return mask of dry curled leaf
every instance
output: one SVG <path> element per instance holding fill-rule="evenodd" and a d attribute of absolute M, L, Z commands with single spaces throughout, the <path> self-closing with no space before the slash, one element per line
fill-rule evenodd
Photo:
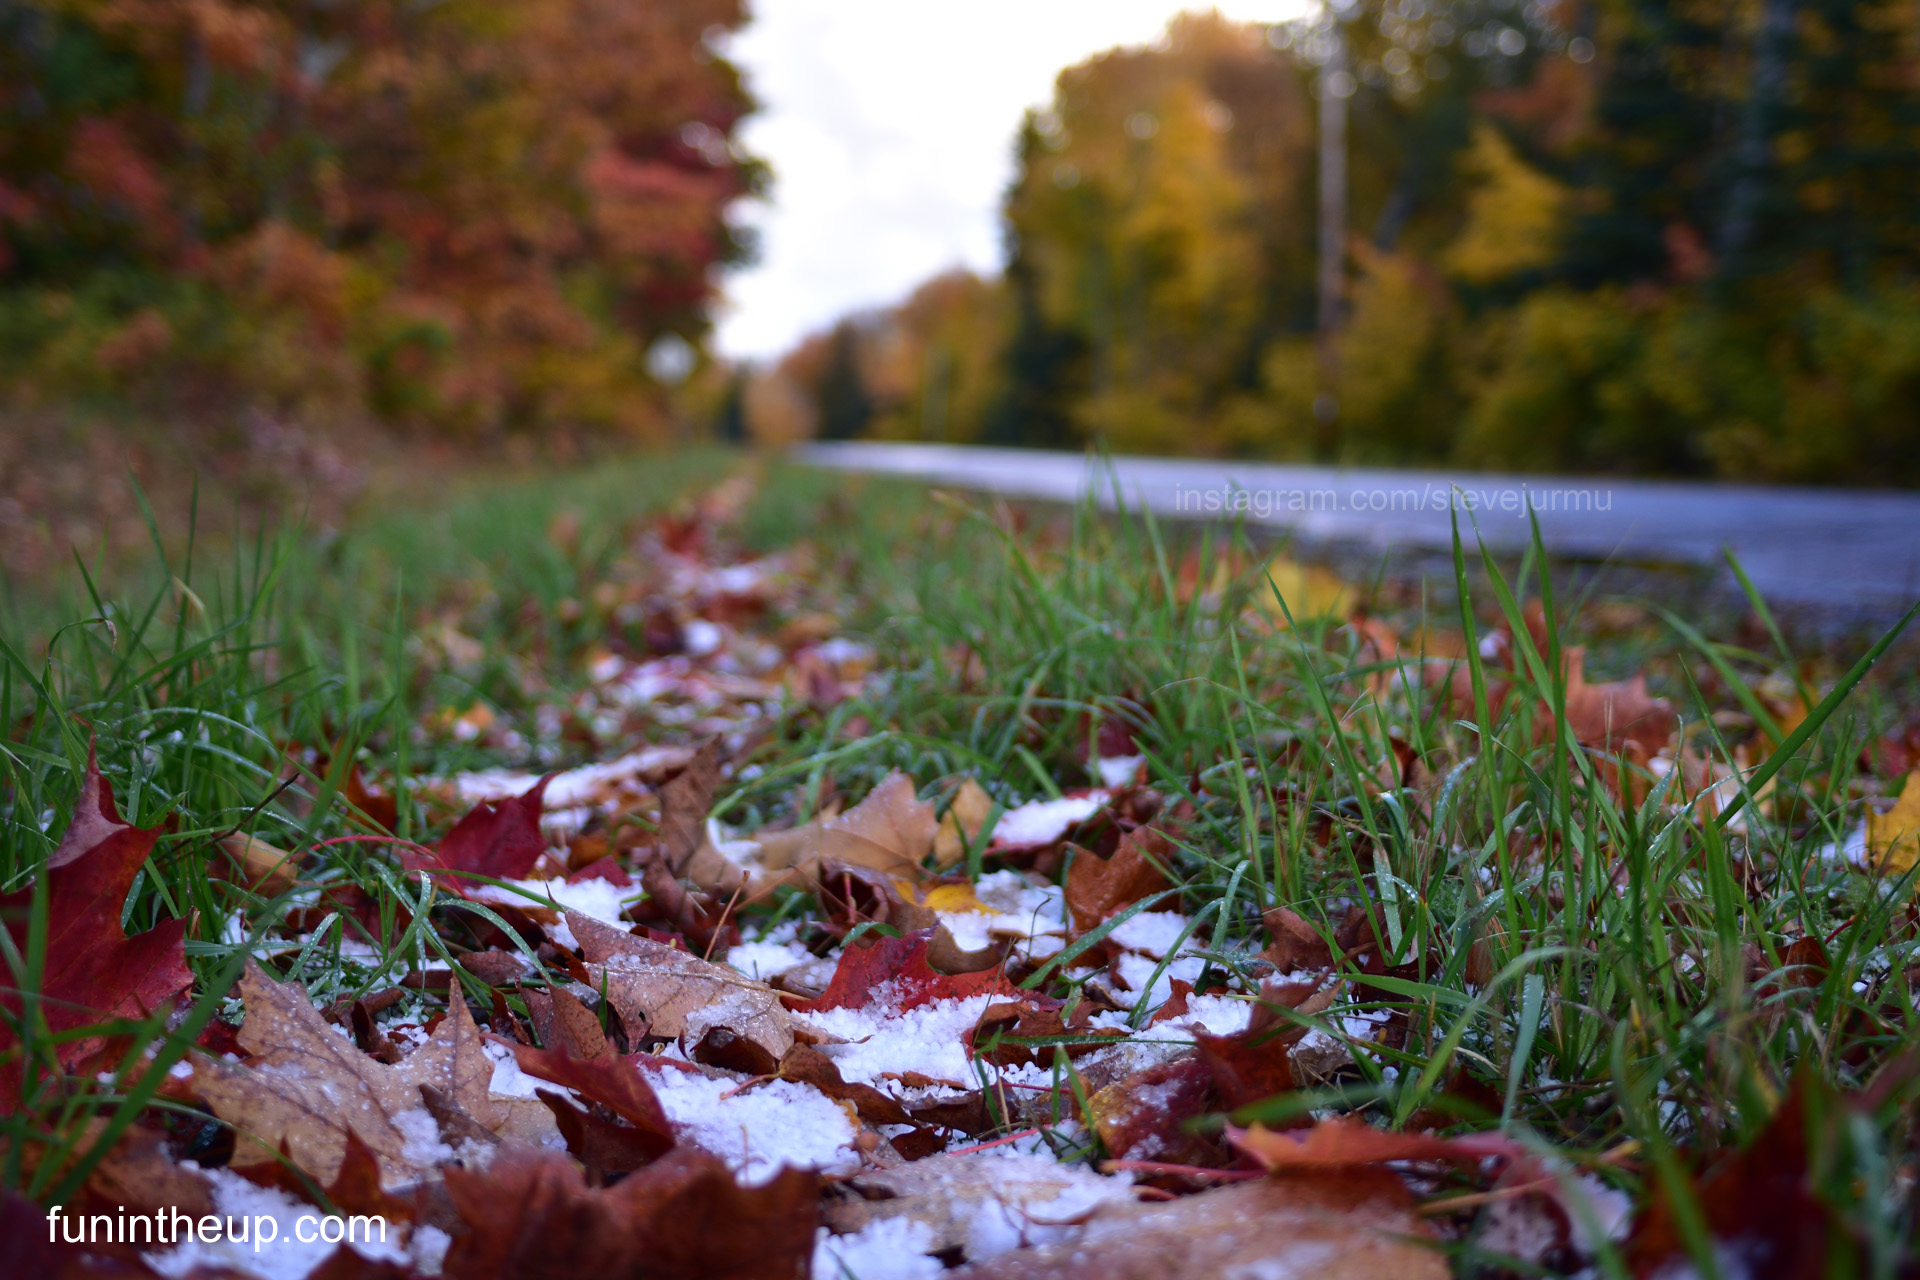
<path fill-rule="evenodd" d="M 822 864 L 838 864 L 869 869 L 897 878 L 917 882 L 925 873 L 922 863 L 932 851 L 939 826 L 932 803 L 918 799 L 912 779 L 897 771 L 889 774 L 861 803 L 843 814 L 825 818 L 794 830 L 761 837 L 762 862 L 770 870 L 793 869 L 810 880 Z"/>

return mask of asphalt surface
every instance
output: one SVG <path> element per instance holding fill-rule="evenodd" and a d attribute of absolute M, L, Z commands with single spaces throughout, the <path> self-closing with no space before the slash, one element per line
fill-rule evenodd
<path fill-rule="evenodd" d="M 1082 454 L 942 445 L 850 442 L 808 444 L 797 451 L 798 460 L 825 468 L 894 475 L 1019 498 L 1073 503 L 1091 491 L 1103 507 L 1123 502 L 1175 519 L 1233 520 L 1291 535 L 1302 543 L 1383 557 L 1428 573 L 1452 547 L 1452 518 L 1457 507 L 1463 537 L 1479 534 L 1495 552 L 1519 551 L 1529 540 L 1528 503 L 1537 511 L 1544 544 L 1556 559 L 1668 577 L 1683 589 L 1733 600 L 1737 584 L 1724 559 L 1729 547 L 1770 605 L 1794 615 L 1859 626 L 1896 617 L 1920 597 L 1920 497 L 1917 493 L 1440 472 L 1339 469 L 1212 460 L 1113 456 L 1103 470 Z"/>

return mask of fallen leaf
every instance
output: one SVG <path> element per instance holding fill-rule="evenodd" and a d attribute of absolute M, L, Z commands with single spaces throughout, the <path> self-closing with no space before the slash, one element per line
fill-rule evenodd
<path fill-rule="evenodd" d="M 532 1100 L 490 1095 L 488 1087 L 494 1066 L 464 1001 L 456 996 L 433 1035 L 395 1067 L 379 1063 L 328 1026 L 299 983 L 275 983 L 252 961 L 237 988 L 248 1012 L 237 1039 L 251 1057 L 238 1064 L 195 1053 L 193 1091 L 239 1133 L 232 1161 L 236 1167 L 273 1161 L 284 1142 L 294 1163 L 324 1184 L 338 1176 L 351 1132 L 378 1156 L 389 1185 L 417 1180 L 442 1157 L 437 1126 L 422 1104 L 421 1086 L 435 1087 L 488 1132 L 536 1137 L 554 1132 L 544 1110 Z"/>
<path fill-rule="evenodd" d="M 679 1148 L 605 1189 L 589 1188 L 574 1163 L 555 1151 L 506 1148 L 484 1170 L 448 1169 L 446 1186 L 459 1226 L 441 1269 L 447 1280 L 578 1280 L 582 1277 L 644 1277 L 648 1280 L 802 1280 L 807 1275 L 818 1218 L 818 1175 L 788 1168 L 761 1186 L 741 1187 L 719 1159 L 691 1148 Z"/>
<path fill-rule="evenodd" d="M 720 741 L 711 739 L 703 744 L 686 766 L 663 784 L 660 791 L 659 836 L 671 869 L 676 875 L 684 873 L 690 859 L 705 841 L 707 820 L 720 780 Z"/>
<path fill-rule="evenodd" d="M 1100 1089 L 1087 1100 L 1092 1123 L 1107 1153 L 1114 1159 L 1206 1166 L 1225 1164 L 1227 1154 L 1218 1142 L 1185 1129 L 1186 1122 L 1213 1109 L 1215 1096 L 1209 1071 L 1197 1056 L 1190 1055 L 1155 1065 Z"/>
<path fill-rule="evenodd" d="M 1395 1161 L 1423 1161 L 1473 1165 L 1491 1156 L 1515 1161 L 1529 1157 L 1526 1148 L 1501 1134 L 1486 1133 L 1449 1137 L 1386 1131 L 1354 1119 L 1338 1116 L 1299 1130 L 1272 1131 L 1257 1123 L 1245 1130 L 1228 1129 L 1228 1141 L 1272 1171 L 1339 1168 Z"/>
<path fill-rule="evenodd" d="M 1336 574 L 1317 566 L 1304 566 L 1287 557 L 1275 556 L 1252 578 L 1251 602 L 1276 629 L 1286 629 L 1289 612 L 1296 623 L 1328 617 L 1341 617 L 1350 611 L 1352 591 Z"/>
<path fill-rule="evenodd" d="M 972 778 L 967 778 L 961 785 L 941 819 L 934 842 L 934 860 L 942 871 L 959 863 L 965 855 L 967 847 L 977 841 L 994 807 L 994 799 Z"/>
<path fill-rule="evenodd" d="M 1316 1280 L 1443 1280 L 1450 1272 L 1443 1254 L 1423 1244 L 1431 1230 L 1415 1216 L 1409 1195 L 1397 1177 L 1385 1171 L 1348 1170 L 1298 1178 L 1256 1178 L 1162 1203 L 1102 1205 L 1070 1239 L 1038 1248 L 1017 1250 L 953 1273 L 953 1280 L 1214 1280 L 1229 1276 L 1238 1278 L 1312 1276 Z"/>
<path fill-rule="evenodd" d="M 1274 907 L 1265 912 L 1261 918 L 1273 942 L 1260 956 L 1274 965 L 1281 974 L 1308 971 L 1331 970 L 1334 966 L 1333 952 L 1325 936 L 1304 918 L 1286 907 Z"/>
<path fill-rule="evenodd" d="M 1074 1234 L 1079 1221 L 1102 1204 L 1131 1204 L 1133 1193 L 1127 1181 L 1100 1177 L 1083 1167 L 1064 1165 L 1043 1157 L 982 1152 L 935 1155 L 894 1168 L 856 1174 L 846 1184 L 863 1197 L 831 1204 L 824 1215 L 828 1226 L 841 1233 L 857 1231 L 881 1220 L 911 1220 L 932 1229 L 928 1253 L 953 1254 L 965 1259 L 984 1260 L 1004 1251 L 1012 1241 L 1039 1243 Z"/>
<path fill-rule="evenodd" d="M 185 920 L 170 920 L 129 939 L 122 926 L 122 912 L 133 881 L 158 840 L 159 829 L 139 829 L 122 821 L 115 807 L 111 784 L 102 777 L 90 752 L 79 812 L 49 862 L 47 897 L 47 928 L 39 1008 L 50 1030 L 58 1036 L 107 1019 L 142 1019 L 188 989 L 193 980 L 184 958 Z M 30 887 L 0 897 L 0 921 L 24 954 L 34 890 Z M 60 1065 L 72 1069 L 105 1046 L 103 1036 L 79 1036 L 64 1040 L 57 1049 Z M 17 1106 L 21 1066 L 12 1056 L 0 1068 L 0 1115 Z M 0 1020 L 0 1052 L 17 1043 L 8 1020 Z M 17 1017 L 22 1007 L 17 994 L 0 995 L 0 1008 Z"/>
<path fill-rule="evenodd" d="M 409 870 L 472 872 L 500 879 L 525 879 L 548 846 L 539 828 L 544 794 L 553 776 L 549 774 L 520 796 L 497 802 L 482 802 L 474 807 L 440 840 L 431 859 L 410 850 L 402 853 L 402 862 Z"/>
<path fill-rule="evenodd" d="M 1920 780 L 1920 769 L 1908 775 L 1900 796 L 1891 810 L 1884 814 L 1869 813 L 1867 817 L 1867 840 L 1871 865 L 1884 875 L 1901 876 L 1911 871 L 1920 857 Z"/>
<path fill-rule="evenodd" d="M 897 938 L 875 937 L 864 946 L 857 943 L 845 949 L 825 992 L 812 1001 L 788 1001 L 795 1012 L 821 1012 L 839 1008 L 862 1009 L 878 1001 L 902 1012 L 944 999 L 962 999 L 985 993 L 1033 996 L 1029 993 L 1019 993 L 999 970 L 953 975 L 937 973 L 927 961 L 934 930 L 923 930 Z"/>
<path fill-rule="evenodd" d="M 241 874 L 249 888 L 266 897 L 275 897 L 293 887 L 297 877 L 298 864 L 293 854 L 249 835 L 235 833 L 222 838 L 217 844 Z"/>
<path fill-rule="evenodd" d="M 780 1079 L 811 1086 L 833 1100 L 852 1104 L 862 1120 L 870 1124 L 909 1124 L 912 1120 L 900 1102 L 870 1085 L 846 1082 L 832 1059 L 812 1045 L 796 1044 L 778 1066 Z"/>
<path fill-rule="evenodd" d="M 1864 1274 L 1867 1262 L 1855 1252 L 1851 1266 L 1846 1261 L 1848 1240 L 1831 1212 L 1814 1193 L 1809 1168 L 1807 1079 L 1799 1079 L 1752 1144 L 1725 1159 L 1695 1185 L 1693 1212 L 1701 1218 L 1718 1257 L 1741 1260 L 1744 1274 L 1780 1280 L 1814 1280 L 1833 1275 Z M 1636 1276 L 1677 1275 L 1692 1272 L 1678 1216 L 1666 1191 L 1656 1182 L 1626 1244 L 1626 1257 Z M 1838 1100 L 1827 1096 L 1821 1103 L 1838 1108 Z"/>
<path fill-rule="evenodd" d="M 1170 867 L 1173 842 L 1157 828 L 1141 827 L 1124 835 L 1111 857 L 1104 859 L 1083 850 L 1076 855 L 1068 872 L 1064 894 L 1076 931 L 1086 932 L 1129 905 L 1172 887 L 1163 869 Z"/>
<path fill-rule="evenodd" d="M 675 1145 L 675 1132 L 657 1098 L 632 1061 L 612 1054 L 584 1059 L 561 1052 L 516 1045 L 512 1047 L 522 1072 L 563 1086 L 605 1112 L 583 1109 L 554 1091 L 540 1090 L 536 1094 L 548 1107 L 572 1154 L 589 1168 L 603 1174 L 624 1174 L 652 1162 Z"/>
<path fill-rule="evenodd" d="M 1608 752 L 1620 751 L 1631 741 L 1650 754 L 1664 747 L 1678 727 L 1678 718 L 1668 700 L 1650 696 L 1644 675 L 1625 681 L 1589 684 L 1584 677 L 1584 648 L 1574 647 L 1564 653 L 1566 723 L 1579 743 Z M 1551 730 L 1550 709 L 1542 708 L 1548 719 Z"/>
<path fill-rule="evenodd" d="M 924 875 L 922 864 L 932 850 L 938 827 L 932 802 L 919 800 L 912 780 L 896 770 L 880 782 L 859 805 L 840 815 L 820 821 L 811 857 L 815 861 L 865 867 L 899 878 L 918 880 Z"/>
<path fill-rule="evenodd" d="M 679 1038 L 688 1056 L 714 1032 L 723 1031 L 754 1046 L 767 1056 L 764 1072 L 771 1071 L 794 1045 L 791 1019 L 777 992 L 765 983 L 744 977 L 732 968 L 708 962 L 674 947 L 633 935 L 570 910 L 565 917 L 586 958 L 593 986 L 604 989 L 632 1036 L 644 1028 L 656 1036 Z"/>
<path fill-rule="evenodd" d="M 135 1260 L 118 1258 L 90 1247 L 49 1240 L 45 1208 L 10 1189 L 0 1193 L 0 1275 L 49 1280 L 151 1280 L 153 1270 Z"/>

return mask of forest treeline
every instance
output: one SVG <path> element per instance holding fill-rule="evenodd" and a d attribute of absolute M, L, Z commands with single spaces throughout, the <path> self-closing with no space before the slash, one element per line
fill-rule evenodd
<path fill-rule="evenodd" d="M 1050 107 L 1027 117 L 1004 207 L 1009 266 L 998 280 L 955 274 L 932 280 L 897 307 L 844 320 L 737 387 L 730 415 L 764 436 L 878 437 L 1070 446 L 1099 440 L 1115 450 L 1874 484 L 1920 482 L 1920 10 L 1910 3 L 1835 0 L 1356 0 L 1313 19 L 1267 28 L 1189 15 L 1149 47 L 1116 50 L 1063 72 Z M 1348 98 L 1350 189 L 1342 321 L 1327 361 L 1316 356 L 1316 96 L 1328 91 Z"/>
<path fill-rule="evenodd" d="M 660 434 L 667 410 L 662 390 L 700 365 L 718 268 L 747 252 L 724 211 L 761 182 L 763 168 L 735 146 L 735 126 L 752 105 L 720 42 L 746 19 L 742 0 L 457 0 L 350 0 L 0 0 L 0 389 L 14 407 L 100 401 L 227 411 L 240 404 L 298 421 L 374 420 L 441 438 L 475 439 L 554 429 Z"/>

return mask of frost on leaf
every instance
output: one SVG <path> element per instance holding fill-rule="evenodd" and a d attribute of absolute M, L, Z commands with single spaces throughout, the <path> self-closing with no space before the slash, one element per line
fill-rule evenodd
<path fill-rule="evenodd" d="M 719 1033 L 766 1056 L 762 1073 L 770 1072 L 794 1044 L 791 1019 L 778 994 L 766 984 L 746 977 L 726 966 L 710 963 L 677 948 L 634 935 L 570 910 L 565 919 L 584 952 L 594 987 L 602 986 L 631 1036 L 643 1034 L 680 1039 L 690 1053 Z"/>
<path fill-rule="evenodd" d="M 251 1056 L 241 1064 L 195 1054 L 193 1091 L 238 1132 L 232 1164 L 242 1166 L 272 1161 L 284 1143 L 294 1164 L 324 1183 L 337 1177 L 352 1132 L 377 1156 L 390 1186 L 413 1181 L 452 1155 L 422 1100 L 422 1086 L 436 1089 L 486 1132 L 541 1140 L 554 1131 L 543 1107 L 532 1099 L 497 1097 L 488 1092 L 494 1064 L 484 1051 L 484 1039 L 461 998 L 451 1000 L 449 1013 L 426 1042 L 393 1067 L 378 1061 L 335 1032 L 316 1010 L 300 984 L 272 982 L 257 964 L 250 964 L 238 988 L 248 1012 L 238 1042 Z"/>

